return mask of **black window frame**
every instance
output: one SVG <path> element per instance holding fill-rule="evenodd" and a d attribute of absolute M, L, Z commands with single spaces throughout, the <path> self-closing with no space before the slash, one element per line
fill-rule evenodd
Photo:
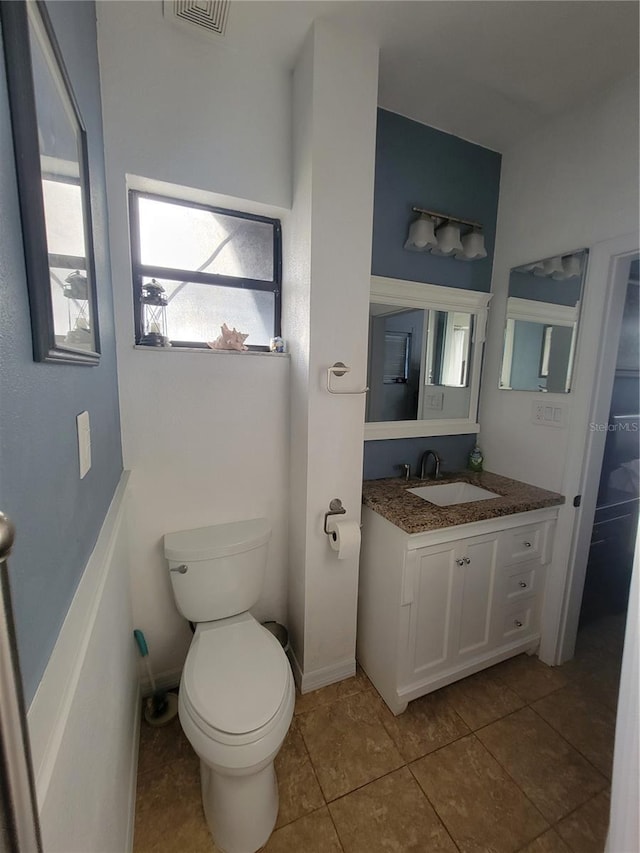
<path fill-rule="evenodd" d="M 282 262 L 282 228 L 280 219 L 189 201 L 156 193 L 129 189 L 129 218 L 134 310 L 135 343 L 139 345 L 143 332 L 142 282 L 144 278 L 166 279 L 263 292 L 274 293 L 274 320 L 273 337 L 281 336 Z M 245 220 L 266 223 L 273 227 L 273 279 L 267 281 L 243 277 L 229 276 L 177 268 L 169 268 L 142 263 L 141 258 L 139 206 L 138 201 L 141 197 L 177 205 L 181 207 L 192 208 Z M 206 342 L 170 340 L 172 347 L 208 349 Z M 248 351 L 268 352 L 270 347 L 247 344 Z"/>

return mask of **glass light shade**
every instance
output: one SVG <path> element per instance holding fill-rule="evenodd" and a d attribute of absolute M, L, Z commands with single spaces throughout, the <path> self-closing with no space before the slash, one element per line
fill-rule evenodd
<path fill-rule="evenodd" d="M 579 255 L 570 255 L 562 259 L 562 264 L 566 279 L 580 275 L 582 271 L 581 259 Z"/>
<path fill-rule="evenodd" d="M 460 238 L 460 228 L 458 224 L 452 222 L 448 222 L 438 230 L 437 239 L 437 248 L 434 252 L 434 254 L 444 255 L 448 256 L 458 252 L 462 252 L 463 248 Z"/>
<path fill-rule="evenodd" d="M 434 230 L 434 221 L 428 216 L 422 213 L 419 218 L 411 223 L 407 240 L 403 248 L 414 251 L 428 251 L 438 245 Z"/>
<path fill-rule="evenodd" d="M 565 272 L 562 263 L 562 259 L 559 255 L 545 260 L 544 263 L 544 272 L 546 276 L 549 276 L 557 280 L 565 278 Z"/>
<path fill-rule="evenodd" d="M 482 233 L 475 229 L 461 238 L 462 252 L 456 251 L 454 256 L 460 260 L 473 260 L 485 258 L 487 254 L 484 244 L 484 237 Z"/>

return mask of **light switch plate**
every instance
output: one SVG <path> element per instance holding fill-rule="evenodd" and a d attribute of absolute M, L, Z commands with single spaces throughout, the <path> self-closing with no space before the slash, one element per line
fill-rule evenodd
<path fill-rule="evenodd" d="M 548 400 L 542 400 L 538 399 L 533 401 L 532 408 L 532 423 L 540 425 L 561 428 L 565 428 L 565 406 Z"/>
<path fill-rule="evenodd" d="M 444 396 L 443 392 L 437 392 L 433 393 L 426 393 L 425 396 L 424 409 L 443 410 L 443 400 Z"/>
<path fill-rule="evenodd" d="M 88 410 L 77 415 L 77 431 L 80 479 L 83 479 L 91 468 L 91 443 L 90 422 Z"/>

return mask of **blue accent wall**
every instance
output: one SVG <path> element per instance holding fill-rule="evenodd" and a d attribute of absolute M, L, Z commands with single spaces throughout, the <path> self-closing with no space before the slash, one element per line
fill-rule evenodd
<path fill-rule="evenodd" d="M 369 441 L 365 443 L 364 466 L 364 480 L 404 476 L 397 466 L 406 463 L 410 464 L 412 476 L 418 476 L 421 457 L 425 450 L 430 449 L 438 453 L 442 463 L 441 468 L 442 472 L 456 472 L 466 468 L 469 456 L 476 442 L 476 435 L 459 435 L 455 436 L 443 436 Z"/>
<path fill-rule="evenodd" d="M 95 7 L 93 2 L 49 2 L 48 7 L 88 133 L 102 357 L 98 368 L 34 363 L 7 90 L 4 54 L 0 58 L 0 293 L 0 507 L 17 525 L 17 537 L 9 566 L 20 659 L 27 703 L 33 698 L 110 503 L 122 469 L 112 296 L 107 224 L 100 88 L 97 51 Z M 92 468 L 82 481 L 79 474 L 75 415 L 87 409 L 91 417 Z"/>
<path fill-rule="evenodd" d="M 500 179 L 501 154 L 393 113 L 378 109 L 373 231 L 372 273 L 376 275 L 486 292 L 490 291 Z M 408 251 L 403 248 L 410 223 L 417 216 L 411 212 L 414 205 L 483 223 L 487 258 L 470 262 L 459 261 L 452 258 Z M 364 441 L 364 478 L 373 479 L 398 475 L 397 464 L 410 463 L 414 472 L 424 449 L 435 449 L 443 459 L 443 470 L 454 471 L 464 469 L 475 442 L 475 435 L 376 441 Z"/>
<path fill-rule="evenodd" d="M 501 154 L 390 112 L 378 109 L 373 227 L 372 274 L 486 292 L 490 291 L 501 162 Z M 410 222 L 417 217 L 411 211 L 413 205 L 480 222 L 484 225 L 487 259 L 466 262 L 422 252 L 411 252 L 404 249 Z"/>

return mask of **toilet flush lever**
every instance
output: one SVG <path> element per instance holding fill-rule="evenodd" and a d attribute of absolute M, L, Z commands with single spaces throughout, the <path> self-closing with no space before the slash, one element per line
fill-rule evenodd
<path fill-rule="evenodd" d="M 185 574 L 188 570 L 188 566 L 184 564 L 181 565 L 176 567 L 172 567 L 170 568 L 170 572 L 177 572 L 181 574 Z"/>

